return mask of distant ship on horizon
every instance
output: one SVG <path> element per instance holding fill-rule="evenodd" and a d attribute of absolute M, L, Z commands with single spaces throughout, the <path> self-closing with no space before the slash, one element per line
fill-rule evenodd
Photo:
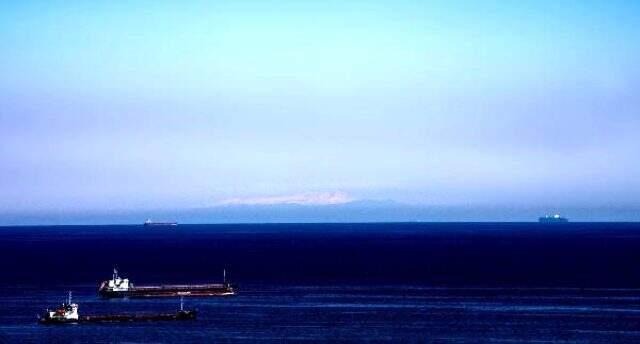
<path fill-rule="evenodd" d="M 178 225 L 178 223 L 176 222 L 157 222 L 150 220 L 152 219 L 148 219 L 143 223 L 144 227 L 174 227 Z"/>
<path fill-rule="evenodd" d="M 567 223 L 568 219 L 564 217 L 563 217 L 559 214 L 555 214 L 553 215 L 547 215 L 543 217 L 539 217 L 538 222 L 543 223 Z"/>

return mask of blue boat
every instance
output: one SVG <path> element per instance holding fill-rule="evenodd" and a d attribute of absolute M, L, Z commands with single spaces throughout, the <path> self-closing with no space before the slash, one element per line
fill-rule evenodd
<path fill-rule="evenodd" d="M 568 219 L 564 217 L 563 218 L 560 214 L 556 214 L 554 215 L 547 215 L 543 217 L 540 217 L 538 221 L 541 223 L 567 223 Z"/>

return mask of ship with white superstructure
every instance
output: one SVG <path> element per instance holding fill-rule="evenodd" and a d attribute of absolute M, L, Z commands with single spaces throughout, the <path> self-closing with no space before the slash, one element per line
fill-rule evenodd
<path fill-rule="evenodd" d="M 195 284 L 182 284 L 178 285 L 174 284 L 149 285 L 141 286 L 135 285 L 127 278 L 119 277 L 117 267 L 113 271 L 112 279 L 102 282 L 98 290 L 99 295 L 106 298 L 116 298 L 123 297 L 138 298 L 161 297 L 184 296 L 226 296 L 235 295 L 235 289 L 233 285 L 226 280 L 226 270 L 223 270 L 223 283 Z"/>
<path fill-rule="evenodd" d="M 176 222 L 162 222 L 152 221 L 151 219 L 147 219 L 142 225 L 146 228 L 163 227 L 172 228 L 177 227 L 178 223 Z"/>
<path fill-rule="evenodd" d="M 568 219 L 564 217 L 563 217 L 559 214 L 555 214 L 553 215 L 547 215 L 543 217 L 541 217 L 537 220 L 541 223 L 567 223 Z"/>
<path fill-rule="evenodd" d="M 97 323 L 131 322 L 144 321 L 146 322 L 151 321 L 189 320 L 196 320 L 197 310 L 184 310 L 182 297 L 180 301 L 180 309 L 173 313 L 132 313 L 118 314 L 92 315 L 80 316 L 78 312 L 78 304 L 72 302 L 71 292 L 69 292 L 67 300 L 60 306 L 52 311 L 47 309 L 43 315 L 39 317 L 38 322 L 45 325 L 68 324 Z"/>

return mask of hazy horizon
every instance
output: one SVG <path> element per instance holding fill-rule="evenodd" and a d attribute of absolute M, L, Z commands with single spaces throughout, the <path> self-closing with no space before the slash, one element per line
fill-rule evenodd
<path fill-rule="evenodd" d="M 640 222 L 640 207 L 593 207 L 589 208 L 536 206 L 529 207 L 515 206 L 438 206 L 413 205 L 388 201 L 355 200 L 344 203 L 322 204 L 281 203 L 277 204 L 224 204 L 198 208 L 133 209 L 129 208 L 113 209 L 26 211 L 0 213 L 0 226 L 47 225 L 140 225 L 147 219 L 154 221 L 175 221 L 181 224 L 240 224 L 293 223 L 351 223 L 450 222 L 537 222 L 538 217 L 559 213 L 573 222 Z"/>
<path fill-rule="evenodd" d="M 23 1 L 0 3 L 0 76 L 0 214 L 68 213 L 101 210 L 189 209 L 244 204 L 254 205 L 305 204 L 310 206 L 337 205 L 359 200 L 389 200 L 418 207 L 442 207 L 544 209 L 602 209 L 611 215 L 621 208 L 631 214 L 640 207 L 640 63 L 639 25 L 640 3 L 624 1 L 557 2 L 553 1 L 368 1 L 346 2 L 280 1 L 186 2 L 139 1 L 130 4 Z"/>

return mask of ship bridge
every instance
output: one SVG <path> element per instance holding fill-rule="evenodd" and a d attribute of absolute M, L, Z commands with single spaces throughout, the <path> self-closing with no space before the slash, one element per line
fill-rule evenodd
<path fill-rule="evenodd" d="M 129 279 L 125 278 L 121 278 L 118 276 L 118 272 L 116 268 L 114 268 L 113 275 L 112 279 L 108 281 L 108 285 L 107 286 L 109 290 L 116 291 L 128 291 L 129 289 Z"/>

